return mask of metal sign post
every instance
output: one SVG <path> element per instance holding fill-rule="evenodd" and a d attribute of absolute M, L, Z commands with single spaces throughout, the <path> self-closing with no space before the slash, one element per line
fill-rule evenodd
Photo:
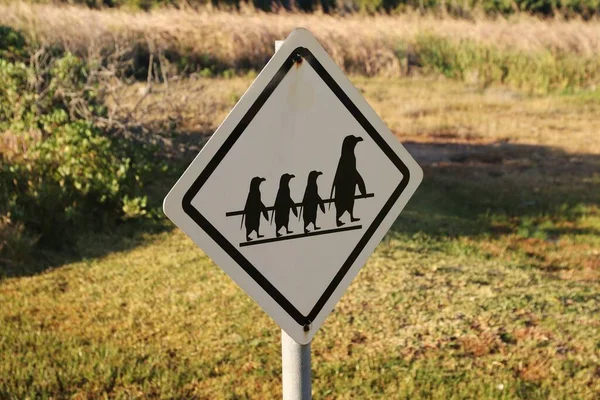
<path fill-rule="evenodd" d="M 312 399 L 311 386 L 311 343 L 303 345 L 296 342 L 283 330 L 281 331 L 282 368 L 283 400 L 308 400 Z M 283 39 L 275 42 L 275 52 L 277 52 L 283 43 Z"/>
<path fill-rule="evenodd" d="M 282 362 L 283 400 L 308 400 L 312 399 L 311 390 L 311 343 L 301 345 L 294 340 L 282 330 L 281 332 Z"/>

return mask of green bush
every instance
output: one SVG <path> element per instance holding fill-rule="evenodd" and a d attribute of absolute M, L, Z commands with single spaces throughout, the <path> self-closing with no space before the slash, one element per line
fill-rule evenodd
<path fill-rule="evenodd" d="M 144 180 L 149 179 L 153 166 L 144 149 L 140 149 L 122 140 L 110 139 L 87 121 L 78 121 L 60 125 L 54 129 L 47 139 L 37 142 L 17 161 L 1 163 L 0 173 L 7 216 L 14 221 L 22 222 L 28 229 L 39 234 L 43 244 L 56 245 L 55 241 L 66 240 L 82 227 L 99 229 L 118 220 L 146 214 L 146 199 L 142 190 Z"/>
<path fill-rule="evenodd" d="M 14 134 L 24 134 L 31 133 L 50 134 L 55 127 L 67 123 L 71 120 L 88 116 L 100 116 L 106 113 L 106 108 L 97 98 L 97 85 L 87 83 L 87 67 L 81 59 L 68 53 L 55 59 L 47 66 L 46 71 L 38 71 L 21 61 L 13 62 L 0 58 L 0 131 L 8 131 Z M 72 106 L 77 103 L 77 107 Z"/>
<path fill-rule="evenodd" d="M 0 130 L 3 134 L 0 150 L 0 215 L 3 219 L 3 226 L 8 226 L 7 220 L 14 225 L 22 225 L 30 235 L 39 238 L 40 244 L 54 246 L 67 243 L 83 228 L 96 230 L 126 219 L 148 215 L 147 199 L 144 193 L 144 184 L 149 181 L 160 166 L 155 159 L 157 149 L 153 146 L 117 136 L 96 126 L 93 120 L 106 116 L 106 109 L 99 94 L 98 84 L 91 80 L 88 68 L 81 59 L 68 53 L 51 60 L 42 72 L 23 62 L 0 59 Z"/>
<path fill-rule="evenodd" d="M 13 60 L 22 59 L 27 56 L 25 47 L 26 43 L 25 37 L 19 32 L 9 27 L 0 25 L 0 58 L 2 59 Z"/>

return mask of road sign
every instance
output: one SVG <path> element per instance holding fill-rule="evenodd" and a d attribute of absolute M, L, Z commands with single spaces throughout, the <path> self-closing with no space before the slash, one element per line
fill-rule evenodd
<path fill-rule="evenodd" d="M 290 337 L 300 344 L 308 343 L 388 230 L 422 180 L 422 170 L 309 32 L 302 28 L 292 32 L 165 198 L 164 207 L 165 214 L 200 247 L 270 315 Z"/>

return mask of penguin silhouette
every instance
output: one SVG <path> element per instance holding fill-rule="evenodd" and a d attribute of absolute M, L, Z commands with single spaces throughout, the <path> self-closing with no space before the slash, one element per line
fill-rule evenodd
<path fill-rule="evenodd" d="M 357 143 L 364 140 L 360 137 L 349 135 L 343 139 L 341 154 L 333 182 L 330 197 L 335 204 L 336 210 L 336 224 L 339 227 L 345 224 L 339 220 L 345 212 L 349 212 L 351 222 L 356 222 L 360 218 L 355 218 L 353 212 L 355 197 L 356 186 L 358 186 L 360 193 L 366 195 L 366 187 L 363 179 L 359 173 L 356 166 L 356 157 L 354 151 Z"/>
<path fill-rule="evenodd" d="M 319 171 L 311 171 L 309 174 L 300 212 L 301 216 L 303 216 L 304 226 L 304 232 L 309 234 L 308 226 L 312 223 L 315 231 L 321 229 L 316 224 L 318 209 L 319 207 L 324 214 L 325 212 L 324 203 L 318 192 L 317 178 L 323 173 Z"/>
<path fill-rule="evenodd" d="M 271 223 L 275 220 L 276 232 L 276 236 L 279 237 L 282 235 L 278 232 L 284 226 L 287 234 L 294 232 L 289 230 L 289 214 L 291 210 L 295 216 L 298 216 L 295 204 L 291 197 L 289 185 L 289 181 L 296 176 L 290 174 L 284 173 L 281 177 L 278 191 L 276 197 L 274 208 L 271 218 Z"/>
<path fill-rule="evenodd" d="M 260 184 L 267 179 L 260 177 L 255 177 L 251 179 L 249 193 L 246 201 L 242 218 L 242 226 L 245 218 L 246 236 L 247 241 L 251 241 L 250 235 L 253 231 L 256 232 L 257 238 L 264 237 L 259 232 L 261 213 L 268 222 L 269 219 L 267 209 L 261 199 Z"/>

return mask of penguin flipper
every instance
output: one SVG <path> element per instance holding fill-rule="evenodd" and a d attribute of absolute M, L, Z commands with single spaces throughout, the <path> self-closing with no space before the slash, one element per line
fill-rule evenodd
<path fill-rule="evenodd" d="M 291 205 L 291 209 L 294 215 L 294 216 L 298 216 L 298 214 L 295 204 L 292 203 Z"/>
<path fill-rule="evenodd" d="M 325 212 L 325 208 L 323 200 L 319 197 L 318 200 L 319 207 L 324 214 Z"/>
<path fill-rule="evenodd" d="M 359 188 L 359 190 L 362 195 L 366 195 L 367 194 L 366 187 L 364 180 L 358 171 L 356 171 L 356 182 Z"/>
<path fill-rule="evenodd" d="M 331 203 L 332 205 L 334 198 L 333 200 L 333 195 L 336 184 L 335 186 L 335 181 L 334 184 L 332 186 L 330 195 L 328 211 L 329 210 L 331 209 Z"/>
<path fill-rule="evenodd" d="M 269 221 L 267 208 L 266 208 L 263 203 L 262 206 L 262 210 L 261 210 L 264 217 L 267 221 Z"/>

